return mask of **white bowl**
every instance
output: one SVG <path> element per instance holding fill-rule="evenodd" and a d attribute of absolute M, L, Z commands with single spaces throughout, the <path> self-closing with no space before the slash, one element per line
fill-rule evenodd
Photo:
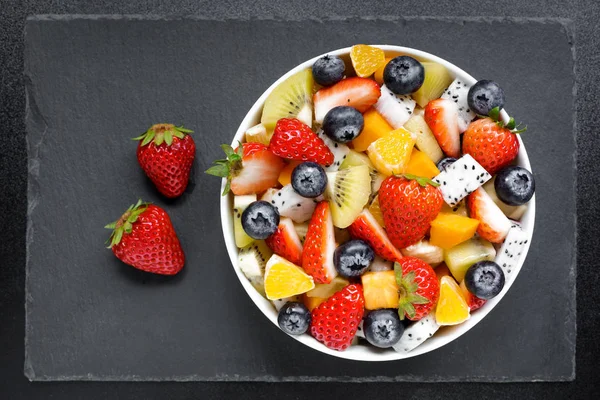
<path fill-rule="evenodd" d="M 510 288 L 521 268 L 528 252 L 534 227 L 535 207 L 535 195 L 529 203 L 528 209 L 521 220 L 522 226 L 528 234 L 528 241 L 522 257 L 511 281 L 506 284 L 502 292 L 494 298 L 486 302 L 482 308 L 473 313 L 469 319 L 460 325 L 442 328 L 432 337 L 411 352 L 405 354 L 396 352 L 392 349 L 383 350 L 367 345 L 358 345 L 349 347 L 346 351 L 337 351 L 328 348 L 308 334 L 292 337 L 311 348 L 336 357 L 362 361 L 386 361 L 404 359 L 424 354 L 446 345 L 467 332 L 482 320 L 501 300 Z M 249 282 L 237 266 L 238 249 L 234 242 L 232 207 L 233 203 L 232 194 L 220 198 L 220 206 L 222 226 L 225 242 L 232 265 L 242 285 L 254 303 L 272 323 L 278 326 L 277 319 L 278 314 L 271 302 L 264 298 Z M 245 131 L 249 128 L 259 123 L 264 102 L 273 89 L 287 78 L 303 69 L 310 68 L 317 59 L 326 55 L 322 54 L 299 65 L 288 72 L 272 84 L 260 97 L 254 104 L 241 123 L 232 141 L 232 146 L 243 140 Z M 452 76 L 461 78 L 467 83 L 474 84 L 477 80 L 458 67 L 441 58 L 428 53 L 410 48 L 390 45 L 375 45 L 385 51 L 386 56 L 409 55 L 421 61 L 433 61 L 445 66 Z M 519 136 L 520 149 L 516 164 L 532 171 L 525 147 Z M 339 56 L 345 60 L 347 66 L 351 65 L 348 61 L 351 47 L 325 53 Z M 501 116 L 508 123 L 508 114 L 503 110 Z M 222 193 L 225 183 L 224 179 L 221 189 Z"/>

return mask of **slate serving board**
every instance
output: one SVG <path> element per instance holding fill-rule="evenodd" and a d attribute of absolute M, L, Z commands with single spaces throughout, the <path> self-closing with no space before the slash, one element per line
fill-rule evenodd
<path fill-rule="evenodd" d="M 26 24 L 25 74 L 27 94 L 27 132 L 29 157 L 25 373 L 31 380 L 135 380 L 478 381 L 570 380 L 574 378 L 575 322 L 575 223 L 573 97 L 574 80 L 570 38 L 565 27 L 556 22 L 475 21 L 427 18 L 386 20 L 276 21 L 272 20 L 220 21 L 189 19 L 143 19 L 132 17 L 66 17 L 32 17 Z M 530 125 L 523 137 L 536 175 L 538 206 L 535 235 L 525 266 L 509 293 L 487 318 L 458 340 L 434 352 L 409 360 L 373 364 L 338 359 L 313 351 L 279 332 L 247 298 L 231 267 L 221 235 L 218 205 L 219 180 L 201 174 L 220 153 L 219 143 L 229 142 L 243 116 L 259 95 L 280 75 L 304 60 L 326 51 L 362 42 L 396 44 L 423 49 L 447 59 L 479 78 L 494 78 L 505 88 L 510 115 Z M 102 228 L 139 197 L 167 208 L 187 255 L 187 267 L 177 276 L 169 278 L 146 274 L 119 263 L 103 245 L 108 233 Z M 161 198 L 136 165 L 134 136 L 158 121 L 171 121 L 194 129 L 198 149 L 192 184 L 184 197 L 171 202 Z"/>

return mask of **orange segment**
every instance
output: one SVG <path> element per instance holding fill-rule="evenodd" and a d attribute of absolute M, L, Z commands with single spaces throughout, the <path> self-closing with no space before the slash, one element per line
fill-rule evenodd
<path fill-rule="evenodd" d="M 362 44 L 360 44 L 352 47 L 350 54 L 351 61 L 356 73 L 360 77 L 368 77 L 370 76 L 381 67 L 385 65 L 385 56 L 384 51 L 378 48 Z"/>
<path fill-rule="evenodd" d="M 295 167 L 301 163 L 303 161 L 291 160 L 285 168 L 281 171 L 278 179 L 279 183 L 283 186 L 285 186 L 291 183 L 291 176 L 293 171 Z"/>
<path fill-rule="evenodd" d="M 378 196 L 376 196 L 371 204 L 368 209 L 379 224 L 381 227 L 385 227 L 385 223 L 383 217 L 382 211 L 381 211 L 379 203 Z"/>
<path fill-rule="evenodd" d="M 379 172 L 387 176 L 403 173 L 411 155 L 415 142 L 415 136 L 404 128 L 400 128 L 389 133 L 385 136 L 377 140 L 370 145 L 367 150 L 369 158 Z"/>
<path fill-rule="evenodd" d="M 430 243 L 446 250 L 451 248 L 471 238 L 475 233 L 479 224 L 478 220 L 462 216 L 457 214 L 439 213 L 437 217 L 431 222 L 430 239 Z"/>
<path fill-rule="evenodd" d="M 384 63 L 380 68 L 375 71 L 374 75 L 374 79 L 379 85 L 383 85 L 384 83 L 383 79 L 383 75 L 385 67 L 392 58 L 390 57 L 386 57 Z"/>
<path fill-rule="evenodd" d="M 267 263 L 265 270 L 264 284 L 266 296 L 270 300 L 281 299 L 301 294 L 313 289 L 315 285 L 312 277 L 306 274 L 300 267 L 277 255 L 273 255 Z"/>
<path fill-rule="evenodd" d="M 369 108 L 363 115 L 364 121 L 364 126 L 359 136 L 351 142 L 356 152 L 364 152 L 369 146 L 374 141 L 385 136 L 393 130 L 392 126 L 373 108 Z"/>
<path fill-rule="evenodd" d="M 463 297 L 461 289 L 455 280 L 450 276 L 442 276 L 440 283 L 440 296 L 437 304 L 435 317 L 438 324 L 441 325 L 457 325 L 469 319 L 470 313 L 468 305 Z"/>
<path fill-rule="evenodd" d="M 363 287 L 363 291 L 365 300 L 365 309 L 372 310 L 384 308 L 398 308 L 399 298 L 398 293 L 399 287 L 396 281 L 394 270 L 389 271 L 369 272 L 362 275 L 361 279 Z"/>
<path fill-rule="evenodd" d="M 411 156 L 405 170 L 405 173 L 412 174 L 418 176 L 426 177 L 430 179 L 438 175 L 440 172 L 436 165 L 433 162 L 426 154 L 416 149 L 413 149 Z"/>

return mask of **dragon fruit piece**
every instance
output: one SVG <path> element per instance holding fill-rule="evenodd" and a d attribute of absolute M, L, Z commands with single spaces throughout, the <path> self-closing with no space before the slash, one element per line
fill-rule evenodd
<path fill-rule="evenodd" d="M 392 270 L 393 268 L 393 262 L 389 261 L 386 260 L 376 255 L 373 261 L 370 265 L 369 267 L 369 271 L 374 272 L 378 272 Z"/>
<path fill-rule="evenodd" d="M 393 346 L 394 350 L 401 353 L 407 353 L 411 351 L 433 335 L 440 327 L 437 323 L 435 317 L 435 309 L 420 320 L 413 323 L 405 329 L 403 334 L 399 342 Z"/>
<path fill-rule="evenodd" d="M 468 153 L 450 165 L 432 180 L 440 184 L 439 188 L 446 203 L 452 207 L 458 204 L 464 198 L 476 190 L 491 178 L 490 174 L 474 159 Z"/>
<path fill-rule="evenodd" d="M 505 275 L 506 283 L 513 278 L 516 269 L 520 259 L 524 256 L 523 252 L 529 240 L 526 232 L 522 228 L 520 224 L 513 222 L 503 243 L 497 253 L 495 261 L 502 269 Z"/>
<path fill-rule="evenodd" d="M 334 155 L 334 160 L 333 164 L 325 168 L 325 172 L 333 172 L 338 171 L 341 165 L 350 151 L 350 149 L 347 145 L 335 142 L 325 134 L 323 130 L 319 129 L 316 133 L 324 142 Z"/>
<path fill-rule="evenodd" d="M 273 198 L 275 195 L 279 190 L 275 188 L 269 188 L 271 189 L 267 189 L 261 197 L 260 200 L 270 202 L 274 199 Z"/>
<path fill-rule="evenodd" d="M 357 328 L 356 335 L 356 337 L 362 338 L 363 339 L 367 339 L 365 338 L 364 329 L 364 322 L 362 319 Z"/>
<path fill-rule="evenodd" d="M 454 101 L 458 105 L 459 119 L 458 117 L 459 125 L 459 130 L 461 133 L 465 131 L 470 123 L 475 119 L 476 115 L 468 106 L 467 98 L 470 85 L 467 84 L 459 78 L 457 78 L 451 83 L 449 87 L 445 89 L 441 97 L 442 98 Z"/>
<path fill-rule="evenodd" d="M 306 198 L 296 193 L 290 183 L 282 188 L 275 194 L 273 196 L 271 203 L 278 209 L 280 216 L 291 218 L 294 222 L 301 223 L 309 220 L 313 213 L 317 203 L 322 199 L 322 195 L 316 199 Z"/>
<path fill-rule="evenodd" d="M 300 301 L 300 300 L 299 296 L 294 296 L 286 298 L 273 300 L 272 301 L 272 302 L 278 312 L 286 303 L 291 302 Z"/>
<path fill-rule="evenodd" d="M 412 115 L 416 105 L 416 103 L 410 95 L 396 95 L 392 92 L 384 85 L 381 88 L 381 95 L 374 107 L 386 120 L 395 130 L 401 127 L 409 120 Z"/>

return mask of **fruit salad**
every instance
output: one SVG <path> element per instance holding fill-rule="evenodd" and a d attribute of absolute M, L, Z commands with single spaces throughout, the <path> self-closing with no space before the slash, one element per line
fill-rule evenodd
<path fill-rule="evenodd" d="M 381 48 L 365 45 L 352 46 L 348 60 L 329 54 L 279 84 L 266 98 L 259 123 L 247 130 L 243 141 L 233 146 L 223 145 L 225 156 L 206 172 L 227 179 L 223 196 L 232 193 L 233 230 L 238 251 L 237 266 L 257 291 L 270 301 L 278 312 L 278 325 L 288 335 L 309 335 L 331 349 L 343 351 L 354 345 L 366 344 L 405 354 L 415 349 L 443 327 L 461 324 L 493 297 L 498 296 L 514 276 L 529 238 L 519 222 L 535 192 L 535 181 L 531 172 L 514 164 L 521 144 L 516 136 L 524 131 L 511 119 L 503 120 L 499 117 L 505 103 L 504 90 L 495 82 L 483 79 L 471 85 L 456 77 L 441 64 L 404 55 L 386 54 Z"/>

